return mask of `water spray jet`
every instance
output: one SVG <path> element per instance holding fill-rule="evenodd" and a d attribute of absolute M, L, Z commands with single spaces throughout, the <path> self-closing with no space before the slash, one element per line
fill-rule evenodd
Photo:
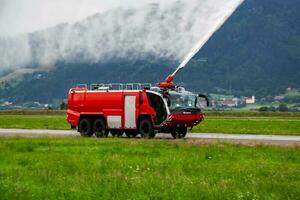
<path fill-rule="evenodd" d="M 164 82 L 159 83 L 159 87 L 164 88 L 171 88 L 175 87 L 173 81 L 177 73 L 182 69 L 186 67 L 186 66 L 189 62 L 200 50 L 204 45 L 211 37 L 226 21 L 233 13 L 243 2 L 245 0 L 241 0 L 231 11 L 232 12 L 229 12 L 208 31 L 207 32 L 204 37 L 202 37 L 200 41 L 193 47 L 189 53 L 185 56 L 183 60 L 180 64 L 172 74 L 168 75 Z"/>

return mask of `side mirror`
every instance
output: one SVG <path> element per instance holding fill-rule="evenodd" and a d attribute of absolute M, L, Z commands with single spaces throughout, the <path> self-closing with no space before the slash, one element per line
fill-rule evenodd
<path fill-rule="evenodd" d="M 206 100 L 207 106 L 208 108 L 210 104 L 209 105 L 209 100 L 207 96 L 202 94 L 199 94 L 198 97 L 200 98 L 204 98 Z"/>

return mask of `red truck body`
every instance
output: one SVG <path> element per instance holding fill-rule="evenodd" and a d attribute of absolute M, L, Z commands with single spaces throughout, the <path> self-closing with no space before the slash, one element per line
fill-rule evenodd
<path fill-rule="evenodd" d="M 68 101 L 67 121 L 73 128 L 77 127 L 77 130 L 84 136 L 91 136 L 94 134 L 100 137 L 107 136 L 110 131 L 112 135 L 115 135 L 121 136 L 124 132 L 128 137 L 135 136 L 140 133 L 144 137 L 154 137 L 157 132 L 171 133 L 176 138 L 185 136 L 187 128 L 195 126 L 204 119 L 204 115 L 200 110 L 192 111 L 174 112 L 170 111 L 170 106 L 163 94 L 148 89 L 132 90 L 111 90 L 108 88 L 92 90 L 88 90 L 87 88 L 73 88 L 69 90 Z"/>

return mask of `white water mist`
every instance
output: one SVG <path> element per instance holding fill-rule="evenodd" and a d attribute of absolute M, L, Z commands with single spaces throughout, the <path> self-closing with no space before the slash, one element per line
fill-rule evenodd
<path fill-rule="evenodd" d="M 160 4 L 147 4 L 137 9 L 134 5 L 132 9 L 113 9 L 104 13 L 92 16 L 82 21 L 72 24 L 62 24 L 53 28 L 13 38 L 0 38 L 0 69 L 13 69 L 24 67 L 52 65 L 57 61 L 74 62 L 83 62 L 96 63 L 118 58 L 135 59 L 148 55 L 182 61 L 181 66 L 184 66 L 212 35 L 244 0 L 184 0 L 175 2 Z"/>

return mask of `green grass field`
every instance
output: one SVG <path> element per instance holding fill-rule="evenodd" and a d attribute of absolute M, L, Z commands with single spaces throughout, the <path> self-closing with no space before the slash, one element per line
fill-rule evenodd
<path fill-rule="evenodd" d="M 300 151 L 299 147 L 284 148 L 267 146 L 257 146 L 253 147 L 227 144 L 206 144 L 194 141 L 168 140 L 114 139 L 58 138 L 25 139 L 19 138 L 0 138 L 0 199 L 173 199 L 286 199 L 300 199 Z"/>
<path fill-rule="evenodd" d="M 63 129 L 63 130 L 70 129 L 70 127 L 66 120 L 66 116 L 64 115 L 0 115 L 0 128 L 5 128 L 36 129 L 52 129 L 56 130 Z"/>
<path fill-rule="evenodd" d="M 212 112 L 207 114 L 205 121 L 198 126 L 194 128 L 192 132 L 209 133 L 229 133 L 252 134 L 264 134 L 287 135 L 300 135 L 300 113 L 235 113 L 231 112 L 227 113 L 217 112 Z M 36 113 L 32 112 L 26 113 L 27 112 L 16 113 L 12 112 L 8 113 L 7 112 L 0 114 L 0 128 L 10 128 L 33 129 L 57 129 L 67 130 L 71 128 L 66 121 L 65 112 L 57 112 L 53 113 L 49 112 L 45 113 L 41 112 Z"/>
<path fill-rule="evenodd" d="M 270 135 L 268 134 L 281 135 L 300 135 L 300 118 L 288 118 L 266 117 L 212 117 L 208 116 L 201 124 L 194 128 L 192 132 L 199 133 L 216 133 L 251 134 L 265 134 Z"/>

